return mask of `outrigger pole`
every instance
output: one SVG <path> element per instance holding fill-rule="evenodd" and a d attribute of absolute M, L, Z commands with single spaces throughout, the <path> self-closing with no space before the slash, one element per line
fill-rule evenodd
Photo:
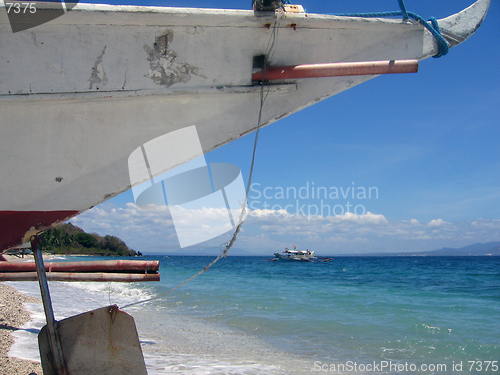
<path fill-rule="evenodd" d="M 46 272 L 46 279 L 49 281 L 88 281 L 105 282 L 109 281 L 116 282 L 135 282 L 160 281 L 159 266 L 159 261 L 119 260 L 109 260 L 107 261 L 90 261 L 68 262 L 51 262 L 43 264 Z M 37 281 L 36 265 L 32 263 L 24 262 L 0 262 L 0 281 Z"/>
<path fill-rule="evenodd" d="M 287 66 L 272 66 L 262 71 L 252 74 L 252 81 L 268 81 L 290 79 L 317 78 L 322 77 L 352 76 L 359 75 L 375 75 L 405 73 L 416 73 L 418 70 L 418 60 L 393 60 L 389 61 L 346 62 L 338 63 L 316 64 L 310 64 Z"/>
<path fill-rule="evenodd" d="M 68 373 L 64 361 L 61 345 L 57 331 L 57 323 L 54 317 L 50 295 L 43 261 L 41 245 L 40 239 L 38 235 L 31 237 L 31 245 L 34 256 L 39 285 L 46 318 L 49 343 L 51 351 L 51 358 L 54 369 L 57 375 L 67 375 Z"/>

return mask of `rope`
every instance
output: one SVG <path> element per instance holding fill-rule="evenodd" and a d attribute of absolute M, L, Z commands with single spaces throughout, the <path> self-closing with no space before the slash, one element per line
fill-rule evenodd
<path fill-rule="evenodd" d="M 255 137 L 248 183 L 247 182 L 246 193 L 239 220 L 232 237 L 230 241 L 220 246 L 226 246 L 215 259 L 200 271 L 188 279 L 161 295 L 122 306 L 121 309 L 156 300 L 166 296 L 200 275 L 205 272 L 222 258 L 227 256 L 229 251 L 235 242 L 244 220 L 243 218 L 247 209 L 247 202 L 253 174 L 256 152 L 261 125 L 263 107 L 269 91 L 264 96 L 265 76 L 267 68 L 270 64 L 277 44 L 279 19 L 283 15 L 280 13 L 275 21 L 270 39 L 266 48 L 263 78 L 261 83 L 260 98 L 260 105 L 256 133 Z"/>
<path fill-rule="evenodd" d="M 436 18 L 432 17 L 427 21 L 420 16 L 412 12 L 407 12 L 404 0 L 398 0 L 401 9 L 400 11 L 365 13 L 336 13 L 330 14 L 336 16 L 355 17 L 374 18 L 378 17 L 401 16 L 405 19 L 411 18 L 418 21 L 420 23 L 433 35 L 438 45 L 438 53 L 432 57 L 438 58 L 445 55 L 449 52 L 449 45 L 442 35 Z"/>
<path fill-rule="evenodd" d="M 405 20 L 409 18 L 404 1 L 405 0 L 398 0 L 399 5 L 402 13 L 403 17 Z"/>

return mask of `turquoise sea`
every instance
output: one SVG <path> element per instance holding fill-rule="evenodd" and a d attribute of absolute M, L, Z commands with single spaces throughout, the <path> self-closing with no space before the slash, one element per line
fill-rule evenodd
<path fill-rule="evenodd" d="M 166 297 L 125 309 L 135 318 L 149 374 L 309 374 L 313 373 L 396 374 L 500 374 L 500 257 L 337 257 L 326 263 L 268 261 L 262 257 L 230 257 L 222 259 L 208 271 Z M 57 320 L 114 302 L 122 307 L 129 303 L 164 293 L 204 268 L 214 257 L 173 256 L 143 258 L 160 260 L 161 283 L 49 283 Z M 35 334 L 44 322 L 41 306 L 31 304 L 27 307 L 35 312 L 35 321 L 27 325 L 25 331 L 17 333 L 18 338 L 12 354 L 36 359 Z M 27 294 L 39 295 L 36 283 L 9 283 Z"/>

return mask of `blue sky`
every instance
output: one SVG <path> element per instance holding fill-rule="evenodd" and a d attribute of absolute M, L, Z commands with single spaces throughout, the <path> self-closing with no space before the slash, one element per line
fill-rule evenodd
<path fill-rule="evenodd" d="M 500 4 L 494 0 L 487 18 L 476 34 L 441 58 L 421 61 L 418 74 L 379 77 L 326 100 L 262 129 L 260 136 L 253 180 L 255 184 L 249 196 L 252 212 L 235 247 L 263 255 L 272 253 L 294 243 L 300 247 L 314 249 L 320 254 L 413 251 L 431 250 L 442 247 L 458 247 L 477 242 L 500 241 L 500 126 L 500 52 L 498 40 L 500 33 Z M 127 192 L 77 217 L 73 222 L 88 231 L 119 236 L 135 249 L 145 253 L 190 252 L 179 248 L 170 218 L 163 219 L 141 216 L 134 206 L 132 192 Z M 298 2 L 311 13 L 326 13 L 398 10 L 397 0 L 361 0 L 327 1 L 305 0 Z M 206 155 L 207 162 L 233 163 L 241 168 L 245 183 L 248 179 L 254 135 L 250 134 Z M 446 17 L 472 4 L 473 0 L 406 0 L 407 9 L 425 17 Z M 105 1 L 105 3 L 218 8 L 249 9 L 252 1 L 205 1 L 185 0 L 181 1 Z M 340 194 L 338 198 L 325 201 L 340 216 L 329 215 L 306 217 L 296 208 L 321 205 L 320 200 L 311 197 L 312 185 Z M 307 186 L 310 199 L 281 198 L 280 188 L 305 192 Z M 197 247 L 217 245 L 230 239 L 229 234 Z M 358 206 L 357 215 L 344 213 L 347 204 Z M 287 212 L 278 210 L 288 205 Z M 262 211 L 275 206 L 272 212 Z M 352 187 L 356 193 L 353 200 Z"/>

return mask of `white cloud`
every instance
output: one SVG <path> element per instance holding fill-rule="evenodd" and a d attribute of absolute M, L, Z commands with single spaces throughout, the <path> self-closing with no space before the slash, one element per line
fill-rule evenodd
<path fill-rule="evenodd" d="M 238 237 L 235 247 L 263 255 L 270 255 L 296 242 L 297 247 L 313 249 L 322 254 L 333 253 L 344 254 L 355 253 L 421 251 L 437 249 L 443 247 L 459 247 L 478 242 L 500 241 L 500 220 L 481 219 L 456 223 L 451 223 L 439 218 L 424 224 L 415 219 L 395 221 L 389 221 L 382 215 L 368 212 L 362 216 L 349 213 L 338 216 L 306 216 L 291 214 L 284 210 L 251 210 Z M 107 204 L 91 209 L 71 221 L 89 232 L 96 232 L 102 235 L 109 234 L 120 237 L 131 247 L 144 253 L 163 252 L 180 248 L 172 218 L 167 208 L 159 207 L 148 210 L 142 210 L 130 202 L 125 208 L 115 208 Z M 211 210 L 201 210 L 195 213 L 186 213 L 186 224 L 191 226 L 190 221 L 210 226 L 210 221 L 227 213 Z M 231 238 L 232 232 L 228 226 L 228 232 L 199 246 L 217 246 Z"/>
<path fill-rule="evenodd" d="M 427 225 L 430 227 L 439 227 L 444 225 L 451 224 L 451 223 L 444 221 L 441 219 L 437 219 L 430 221 Z"/>

